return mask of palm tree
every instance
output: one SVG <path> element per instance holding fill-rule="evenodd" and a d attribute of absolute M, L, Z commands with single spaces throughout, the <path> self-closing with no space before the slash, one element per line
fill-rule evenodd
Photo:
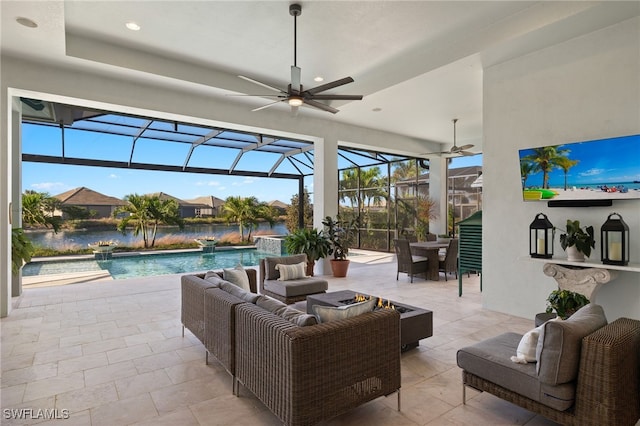
<path fill-rule="evenodd" d="M 534 171 L 542 171 L 543 175 L 543 181 L 542 188 L 549 188 L 548 180 L 549 178 L 549 174 L 553 168 L 558 166 L 558 162 L 560 158 L 565 158 L 565 155 L 570 151 L 566 149 L 558 149 L 558 146 L 545 146 L 547 147 L 535 148 L 534 153 L 523 158 L 523 160 L 532 162 L 534 165 Z"/>
<path fill-rule="evenodd" d="M 22 197 L 22 223 L 30 225 L 43 225 L 47 227 L 51 226 L 55 232 L 59 231 L 61 224 L 60 218 L 53 215 L 53 211 L 61 202 L 47 193 L 26 190 Z"/>
<path fill-rule="evenodd" d="M 124 234 L 130 224 L 134 226 L 133 232 L 135 236 L 142 234 L 144 246 L 146 248 L 154 247 L 158 224 L 178 225 L 183 230 L 184 224 L 179 213 L 179 204 L 173 199 L 161 200 L 158 195 L 151 196 L 147 195 L 129 194 L 123 199 L 128 203 L 114 211 L 114 217 L 124 212 L 129 214 L 118 223 L 117 229 Z"/>
<path fill-rule="evenodd" d="M 379 205 L 382 201 L 382 200 L 387 198 L 387 194 L 384 187 L 381 171 L 379 167 L 374 167 L 360 172 L 360 191 L 361 195 L 360 197 L 362 204 L 369 208 L 372 201 L 374 205 Z"/>
<path fill-rule="evenodd" d="M 534 172 L 535 166 L 532 162 L 528 161 L 526 161 L 523 159 L 520 163 L 521 174 L 522 180 L 522 186 L 523 190 L 526 189 L 526 181 L 528 178 L 530 174 Z"/>
<path fill-rule="evenodd" d="M 241 240 L 244 241 L 244 229 L 248 227 L 249 231 L 247 238 L 247 242 L 251 237 L 251 232 L 257 225 L 260 220 L 266 220 L 272 227 L 275 222 L 275 218 L 276 214 L 273 208 L 264 203 L 259 203 L 256 197 L 250 197 L 230 196 L 225 201 L 224 208 L 225 216 L 228 222 L 238 222 Z"/>
<path fill-rule="evenodd" d="M 578 164 L 579 160 L 572 160 L 567 157 L 562 157 L 557 160 L 557 164 L 558 168 L 562 169 L 564 173 L 564 189 L 566 192 L 567 188 L 567 175 L 570 168 Z"/>
<path fill-rule="evenodd" d="M 417 177 L 418 173 L 415 159 L 403 161 L 398 161 L 392 164 L 394 168 L 391 177 L 392 182 L 394 183 L 400 180 L 403 180 L 414 177 L 413 178 Z"/>

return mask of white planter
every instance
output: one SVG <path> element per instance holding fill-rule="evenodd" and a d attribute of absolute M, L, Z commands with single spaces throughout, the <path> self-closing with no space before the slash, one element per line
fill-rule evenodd
<path fill-rule="evenodd" d="M 585 257 L 583 253 L 579 252 L 575 246 L 571 246 L 566 248 L 567 258 L 568 261 L 579 262 L 583 262 L 585 261 Z"/>

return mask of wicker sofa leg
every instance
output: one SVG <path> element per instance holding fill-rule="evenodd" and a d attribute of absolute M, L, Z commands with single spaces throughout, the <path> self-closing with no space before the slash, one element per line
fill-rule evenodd
<path fill-rule="evenodd" d="M 205 365 L 208 365 L 208 359 L 209 351 L 207 350 L 205 350 Z"/>
<path fill-rule="evenodd" d="M 184 333 L 185 327 L 183 323 L 182 328 L 182 336 L 184 339 Z"/>
<path fill-rule="evenodd" d="M 466 405 L 466 386 L 463 381 L 462 390 L 462 399 L 463 405 Z"/>
<path fill-rule="evenodd" d="M 398 389 L 397 394 L 397 411 L 400 412 L 401 410 L 401 391 L 402 390 Z"/>

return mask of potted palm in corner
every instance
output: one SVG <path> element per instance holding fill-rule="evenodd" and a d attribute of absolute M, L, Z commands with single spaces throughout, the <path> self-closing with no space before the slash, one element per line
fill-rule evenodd
<path fill-rule="evenodd" d="M 350 262 L 347 258 L 347 254 L 355 236 L 356 223 L 355 219 L 349 222 L 341 221 L 338 216 L 335 220 L 328 215 L 322 222 L 326 227 L 325 231 L 331 244 L 329 255 L 333 255 L 331 262 L 332 271 L 334 277 L 345 277 L 347 273 L 348 267 Z"/>
<path fill-rule="evenodd" d="M 560 240 L 561 246 L 567 253 L 567 260 L 578 262 L 585 262 L 585 257 L 589 257 L 591 253 L 591 249 L 595 247 L 594 231 L 593 226 L 588 226 L 583 229 L 580 226 L 579 220 L 573 221 L 569 219 L 567 222 L 565 233 L 560 235 Z"/>
<path fill-rule="evenodd" d="M 285 248 L 289 254 L 297 254 L 304 253 L 307 257 L 307 276 L 314 276 L 313 270 L 316 261 L 329 255 L 331 244 L 328 237 L 321 231 L 320 232 L 316 229 L 303 228 L 296 230 L 285 237 L 284 242 Z"/>

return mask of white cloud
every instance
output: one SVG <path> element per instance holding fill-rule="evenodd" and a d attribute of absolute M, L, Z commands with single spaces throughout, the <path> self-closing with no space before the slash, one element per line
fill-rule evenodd
<path fill-rule="evenodd" d="M 49 191 L 56 190 L 61 191 L 65 190 L 69 188 L 68 186 L 60 182 L 42 182 L 40 183 L 35 183 L 31 184 L 31 187 L 37 190 L 42 191 Z"/>
<path fill-rule="evenodd" d="M 218 181 L 199 181 L 194 184 L 197 186 L 207 186 L 220 187 L 221 183 Z"/>
<path fill-rule="evenodd" d="M 118 175 L 114 174 L 110 174 L 108 177 L 111 179 L 118 179 L 119 177 Z"/>
<path fill-rule="evenodd" d="M 580 176 L 595 176 L 600 175 L 606 172 L 606 170 L 602 169 L 593 168 L 580 173 Z"/>

